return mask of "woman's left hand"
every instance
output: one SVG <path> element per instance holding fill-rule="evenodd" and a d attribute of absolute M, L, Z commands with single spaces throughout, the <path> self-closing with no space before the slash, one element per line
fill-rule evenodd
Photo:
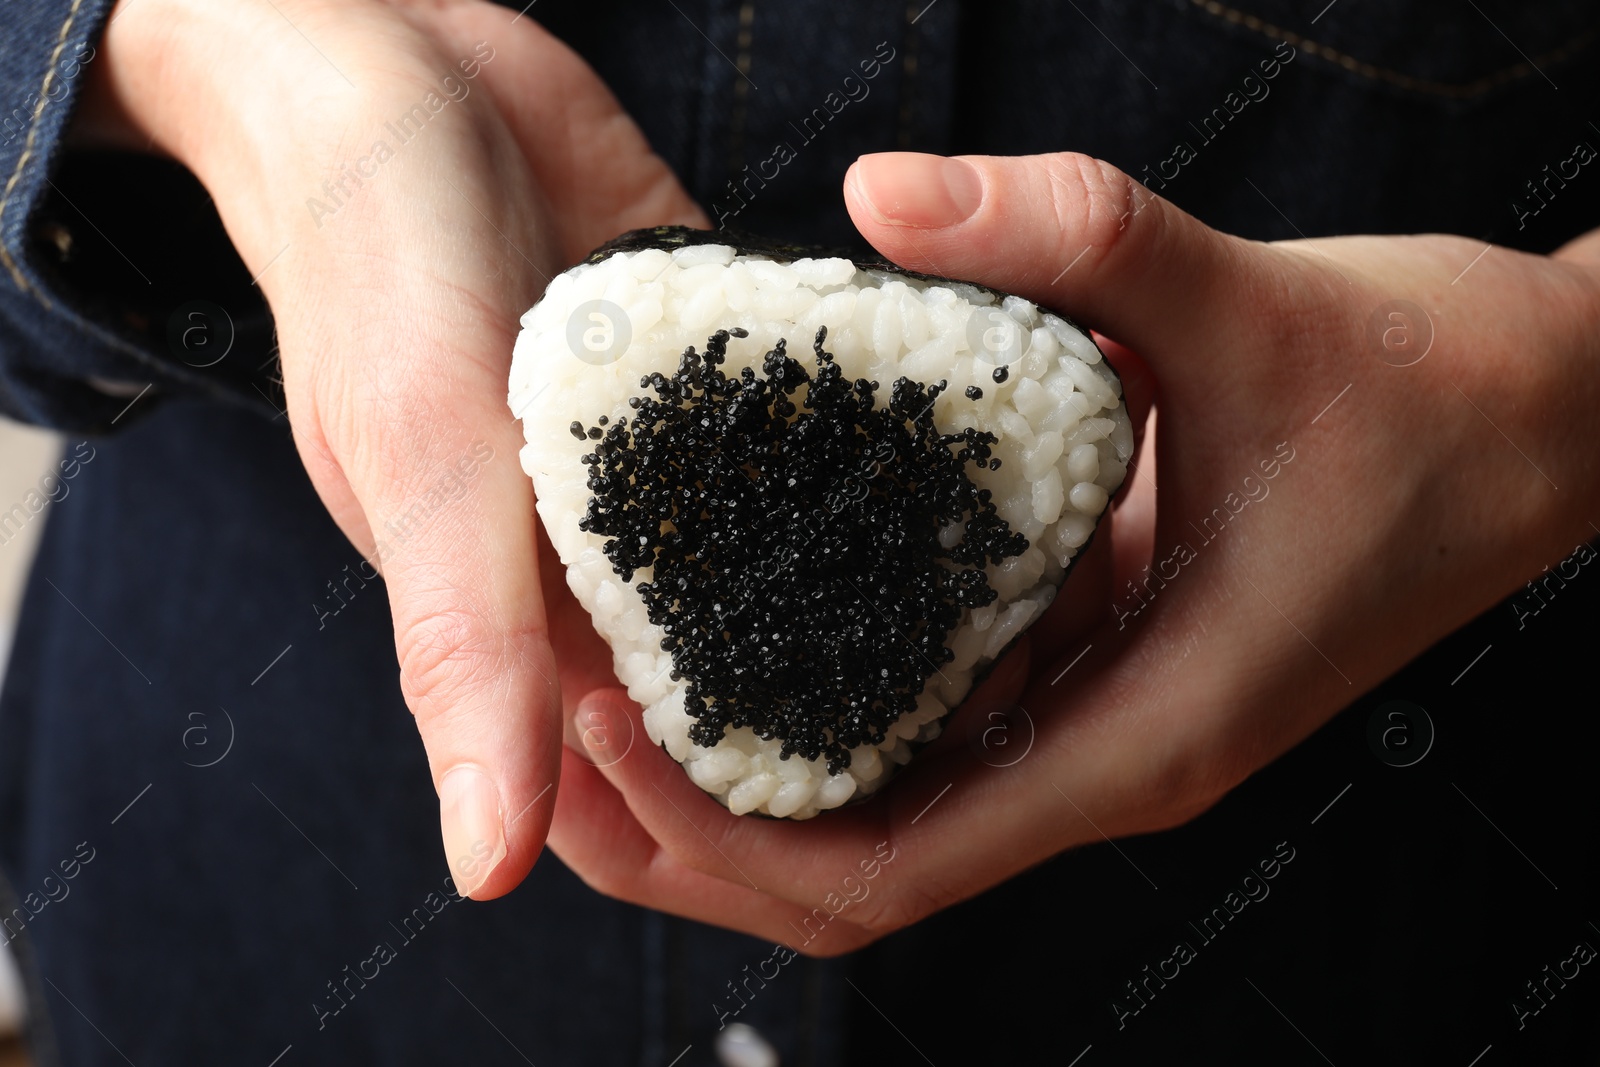
<path fill-rule="evenodd" d="M 562 681 L 578 703 L 549 842 L 590 885 L 613 896 L 778 941 L 811 955 L 834 955 L 866 944 L 1079 844 L 1166 828 L 1189 820 L 1420 652 L 1592 536 L 1598 473 L 1588 428 L 1600 397 L 1600 240 L 1593 234 L 1546 258 L 1443 235 L 1256 243 L 1215 232 L 1102 162 L 1074 155 L 962 160 L 891 153 L 863 158 L 846 177 L 846 201 L 861 232 L 892 260 L 913 269 L 985 283 L 1066 311 L 1141 355 L 1156 379 L 1159 444 L 1148 439 L 1109 538 L 1097 538 L 1101 568 L 1086 559 L 1051 610 L 946 726 L 946 734 L 871 802 L 800 823 L 731 816 L 650 742 L 586 624 L 557 628 L 558 659 L 591 667 Z M 1128 369 L 1128 350 L 1110 343 L 1107 355 Z"/>

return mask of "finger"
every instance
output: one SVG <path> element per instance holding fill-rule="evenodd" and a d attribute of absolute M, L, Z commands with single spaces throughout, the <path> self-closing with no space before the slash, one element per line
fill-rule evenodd
<path fill-rule="evenodd" d="M 978 810 L 964 830 L 996 839 L 1010 835 L 998 832 L 989 791 L 994 782 L 972 772 L 992 770 L 977 764 L 967 745 L 944 737 L 898 775 L 883 794 L 802 822 L 733 815 L 695 785 L 669 756 L 653 747 L 599 768 L 624 800 L 633 816 L 665 852 L 690 869 L 811 909 L 839 907 L 841 895 L 860 891 L 861 899 L 850 902 L 849 920 L 876 935 L 898 929 L 969 896 L 1019 867 L 1003 867 L 1000 874 L 965 859 L 973 843 L 961 836 L 932 831 L 934 813 L 949 807 Z M 580 713 L 586 722 L 597 712 L 608 719 L 637 713 L 637 707 L 619 697 L 586 700 Z"/>
<path fill-rule="evenodd" d="M 1154 453 L 1142 449 L 1147 424 L 1152 413 L 1158 386 L 1154 375 L 1147 362 L 1131 349 L 1099 333 L 1095 333 L 1094 340 L 1116 372 L 1121 382 L 1123 397 L 1134 432 L 1134 453 L 1128 468 L 1129 473 L 1114 499 L 1121 500 L 1129 494 L 1143 462 L 1143 457 Z"/>
<path fill-rule="evenodd" d="M 821 906 L 808 908 L 757 891 L 742 881 L 735 882 L 690 868 L 662 849 L 632 814 L 621 794 L 608 783 L 600 770 L 576 753 L 568 752 L 562 766 L 560 796 L 549 839 L 552 850 L 591 887 L 608 896 L 691 919 L 773 940 L 809 955 L 829 956 L 852 950 L 871 939 L 867 932 Z M 617 706 L 627 698 L 618 691 L 594 697 L 602 706 Z"/>
<path fill-rule="evenodd" d="M 1113 595 L 1117 595 L 1152 558 L 1155 544 L 1158 474 L 1155 459 L 1157 449 L 1158 419 L 1153 411 L 1147 422 L 1142 440 L 1129 467 L 1129 474 L 1111 518 L 1114 531 Z"/>
<path fill-rule="evenodd" d="M 1082 648 L 1084 636 L 1101 622 L 1110 610 L 1113 588 L 1113 524 L 1117 519 L 1109 510 L 1102 518 L 1091 540 L 1075 560 L 1070 574 L 1043 615 L 1023 635 L 1030 641 L 1032 653 L 1041 670 L 1048 668 L 1062 655 Z"/>
<path fill-rule="evenodd" d="M 509 302 L 503 315 L 488 315 L 441 284 L 410 287 L 392 280 L 389 293 L 358 293 L 359 319 L 406 321 L 404 359 L 372 357 L 373 340 L 357 330 L 345 343 L 342 359 L 313 373 L 303 365 L 292 366 L 291 423 L 318 488 L 356 545 L 384 573 L 393 619 L 402 693 L 419 729 L 440 801 L 440 826 L 448 864 L 461 892 L 483 900 L 502 894 L 520 882 L 537 858 L 552 810 L 560 753 L 559 691 L 540 589 L 532 489 L 517 460 L 521 436 L 502 404 L 516 319 Z M 447 268 L 485 235 L 468 232 L 458 246 L 441 240 L 434 250 Z M 301 313 L 315 314 L 314 299 L 274 301 Z M 356 522 L 344 497 L 345 485 L 359 506 Z M 503 291 L 484 295 L 498 302 L 516 299 Z"/>
<path fill-rule="evenodd" d="M 471 422 L 477 429 L 439 430 L 426 453 L 411 435 L 399 435 L 383 447 L 400 447 L 421 457 L 447 456 L 443 462 L 420 461 L 417 476 L 355 485 L 370 520 L 376 511 L 379 541 L 389 531 L 395 539 L 379 553 L 389 591 L 403 691 L 425 745 L 441 803 L 441 830 L 448 863 L 462 893 L 484 900 L 503 894 L 521 881 L 538 855 L 552 811 L 560 747 L 559 690 L 539 585 L 531 488 L 516 462 L 517 440 L 496 430 L 486 410 Z M 416 485 L 417 479 L 440 478 L 447 494 L 451 479 L 436 472 L 452 469 L 476 479 L 445 515 L 413 517 L 419 495 L 435 492 Z M 477 469 L 462 470 L 464 456 L 482 460 Z"/>
<path fill-rule="evenodd" d="M 886 840 L 887 805 L 876 802 L 828 812 L 806 822 L 733 815 L 698 787 L 666 753 L 652 745 L 636 745 L 626 758 L 608 760 L 600 751 L 593 754 L 607 781 L 625 800 L 634 817 L 663 849 L 688 867 L 720 879 L 797 904 L 813 907 L 838 888 L 840 857 L 871 857 L 875 843 Z M 633 730 L 642 740 L 646 735 L 636 706 L 616 690 L 592 694 L 582 702 L 579 715 L 583 723 L 606 723 L 604 729 L 586 733 L 586 741 L 606 733 L 626 733 L 623 717 L 634 719 Z"/>
<path fill-rule="evenodd" d="M 1125 643 L 1101 629 L 1082 667 L 1086 673 L 1069 710 L 1044 678 L 1021 697 L 1038 731 L 1022 758 L 999 766 L 979 764 L 966 745 L 933 746 L 880 795 L 853 809 L 832 811 L 800 824 L 731 815 L 698 789 L 666 755 L 649 749 L 600 768 L 645 832 L 681 864 L 724 882 L 745 886 L 805 906 L 839 892 L 839 873 L 864 856 L 888 856 L 870 896 L 851 907 L 850 920 L 875 935 L 901 928 L 1071 847 L 1116 835 L 1169 826 L 1198 814 L 1195 773 L 1209 765 L 1186 757 L 1189 750 L 1210 753 L 1198 727 L 1163 728 L 1166 700 L 1152 700 L 1130 722 L 1120 709 L 1150 672 L 1119 652 Z M 619 693 L 605 702 L 585 700 L 581 716 L 633 714 Z M 1221 793 L 1204 793 L 1205 806 Z"/>
<path fill-rule="evenodd" d="M 897 152 L 863 156 L 845 178 L 845 199 L 855 225 L 874 246 L 902 266 L 989 285 L 1071 313 L 1146 355 L 1163 381 L 1201 375 L 1196 334 L 1229 327 L 1239 303 L 1270 282 L 1264 248 L 1210 229 L 1108 164 L 1073 153 L 1026 157 L 947 157 Z"/>

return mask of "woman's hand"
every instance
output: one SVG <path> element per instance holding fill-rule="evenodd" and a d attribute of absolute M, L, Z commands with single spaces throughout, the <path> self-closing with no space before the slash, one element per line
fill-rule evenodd
<path fill-rule="evenodd" d="M 293 438 L 320 497 L 356 547 L 385 573 L 404 694 L 417 720 L 440 796 L 446 854 L 460 890 L 482 899 L 504 894 L 526 875 L 542 846 L 552 810 L 562 748 L 559 686 L 540 589 L 531 487 L 517 460 L 521 436 L 505 405 L 508 367 L 519 316 L 540 295 L 549 276 L 624 229 L 666 223 L 705 224 L 700 213 L 591 69 L 528 17 L 478 1 L 391 3 L 376 0 L 122 0 L 107 31 L 87 132 L 165 151 L 190 167 L 209 188 L 231 237 L 273 308 Z"/>
<path fill-rule="evenodd" d="M 1105 164 L 1078 155 L 965 159 L 895 154 L 864 157 L 845 180 L 846 202 L 859 229 L 887 256 L 904 267 L 986 283 L 1064 310 L 1141 354 L 1156 378 L 1159 427 L 1114 518 L 1114 599 L 1081 567 L 1058 603 L 953 720 L 944 737 L 879 798 L 799 824 L 731 816 L 645 738 L 635 709 L 617 689 L 592 692 L 577 712 L 589 759 L 568 755 L 551 845 L 592 885 L 615 896 L 759 935 L 820 956 L 846 951 L 920 919 L 1077 844 L 1169 827 L 1192 818 L 1417 654 L 1593 535 L 1597 478 L 1590 427 L 1600 396 L 1600 240 L 1592 235 L 1547 258 L 1451 237 L 1364 237 L 1258 244 L 1214 232 Z M 988 711 L 1020 705 L 1036 734 L 1025 758 L 983 746 Z M 1109 356 L 1126 367 L 1128 351 L 1111 344 Z M 1083 596 L 1097 617 L 1083 630 Z"/>

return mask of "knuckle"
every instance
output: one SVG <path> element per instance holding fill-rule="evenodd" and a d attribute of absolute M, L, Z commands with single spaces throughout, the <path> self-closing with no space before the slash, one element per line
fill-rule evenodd
<path fill-rule="evenodd" d="M 1144 804 L 1145 816 L 1137 832 L 1147 832 L 1172 828 L 1188 823 L 1213 807 L 1247 775 L 1236 753 L 1186 747 L 1166 753 L 1150 773 L 1144 785 L 1146 800 Z"/>
<path fill-rule="evenodd" d="M 1163 202 L 1111 164 L 1080 153 L 1063 153 L 1048 158 L 1045 174 L 1049 184 L 1050 202 L 1054 211 L 1057 232 L 1074 245 L 1069 254 L 1076 256 L 1085 245 L 1102 260 L 1127 243 L 1130 235 L 1147 232 L 1160 222 Z M 1135 218 L 1142 224 L 1135 227 Z"/>
<path fill-rule="evenodd" d="M 708 825 L 701 821 L 694 821 L 691 827 L 685 827 L 680 820 L 678 833 L 668 839 L 661 840 L 662 848 L 684 866 L 699 873 L 738 885 L 746 885 L 746 877 L 735 867 L 743 849 L 737 838 L 738 825 L 731 829 L 724 825 L 726 819 L 715 819 Z"/>
<path fill-rule="evenodd" d="M 504 640 L 476 614 L 461 608 L 447 608 L 424 615 L 397 630 L 397 651 L 400 668 L 402 694 L 419 722 L 429 719 L 451 703 L 455 697 L 493 683 L 505 667 Z"/>
<path fill-rule="evenodd" d="M 948 906 L 959 898 L 958 894 L 949 892 L 926 873 L 919 873 L 888 885 L 882 886 L 852 906 L 851 923 L 874 939 L 907 927 Z"/>
<path fill-rule="evenodd" d="M 890 888 L 884 888 L 859 904 L 859 912 L 852 920 L 856 925 L 878 937 L 906 927 L 938 910 L 940 906 L 924 888 L 903 884 Z"/>
<path fill-rule="evenodd" d="M 364 484 L 387 487 L 387 491 L 405 498 L 419 493 L 430 470 L 423 458 L 429 456 L 449 429 L 449 414 L 439 409 L 415 380 L 392 380 L 381 373 L 352 384 L 340 401 L 344 424 L 348 429 L 347 453 L 353 471 Z"/>

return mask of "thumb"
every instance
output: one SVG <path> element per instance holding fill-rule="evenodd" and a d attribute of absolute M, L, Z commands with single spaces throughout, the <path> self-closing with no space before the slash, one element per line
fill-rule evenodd
<path fill-rule="evenodd" d="M 845 199 L 855 225 L 878 250 L 903 267 L 989 285 L 1070 314 L 1142 353 L 1165 384 L 1184 377 L 1183 357 L 1196 351 L 1195 332 L 1226 328 L 1241 298 L 1268 281 L 1263 247 L 1213 230 L 1106 163 L 1074 153 L 1018 157 L 944 157 L 915 153 L 881 153 L 861 157 L 845 176 Z"/>

